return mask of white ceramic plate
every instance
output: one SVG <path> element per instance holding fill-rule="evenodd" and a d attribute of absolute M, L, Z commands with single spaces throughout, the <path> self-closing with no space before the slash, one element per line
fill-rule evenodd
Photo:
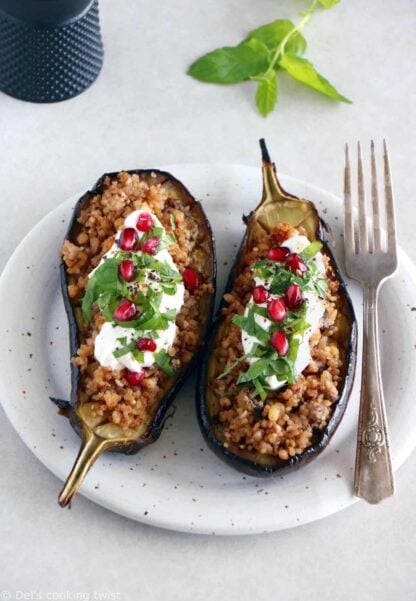
<path fill-rule="evenodd" d="M 327 449 L 309 465 L 292 474 L 272 480 L 257 479 L 240 474 L 217 459 L 206 446 L 198 429 L 194 406 L 194 380 L 190 378 L 176 399 L 177 409 L 158 441 L 135 456 L 108 454 L 99 459 L 88 475 L 79 493 L 107 508 L 136 520 L 161 527 L 188 532 L 220 534 L 240 534 L 268 532 L 291 527 L 321 518 L 351 505 L 355 500 L 352 490 L 360 373 L 358 369 L 354 389 L 344 419 Z M 65 479 L 77 454 L 79 440 L 66 419 L 59 416 L 48 397 L 68 398 L 70 387 L 68 330 L 60 291 L 58 255 L 76 197 L 61 205 L 48 215 L 26 236 L 10 260 L 0 280 L 0 333 L 2 342 L 0 353 L 0 397 L 10 421 L 29 448 L 58 478 Z M 416 394 L 415 379 L 411 375 L 416 343 L 416 326 L 409 299 L 416 298 L 416 271 L 408 257 L 401 251 L 399 271 L 383 287 L 380 300 L 380 321 L 382 365 L 394 467 L 398 467 L 416 446 Z M 221 290 L 243 232 L 241 216 L 256 205 L 261 195 L 261 171 L 257 168 L 234 165 L 197 165 L 172 165 L 166 168 L 182 181 L 203 204 L 215 232 L 219 273 L 218 286 Z M 342 219 L 342 205 L 338 199 L 326 192 L 294 179 L 282 176 L 282 184 L 291 192 L 312 200 L 333 229 L 338 263 L 342 266 L 340 235 Z M 361 323 L 361 294 L 355 283 L 348 283 L 358 319 Z"/>

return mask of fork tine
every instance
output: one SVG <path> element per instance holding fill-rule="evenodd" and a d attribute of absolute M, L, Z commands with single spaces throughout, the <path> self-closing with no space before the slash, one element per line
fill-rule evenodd
<path fill-rule="evenodd" d="M 389 158 L 386 140 L 383 140 L 384 156 L 384 172 L 385 194 L 385 206 L 387 221 L 387 253 L 396 254 L 396 236 L 395 215 L 392 185 L 390 166 Z"/>
<path fill-rule="evenodd" d="M 372 198 L 373 220 L 373 242 L 372 249 L 369 250 L 374 252 L 381 249 L 381 236 L 380 213 L 379 199 L 378 195 L 377 178 L 377 173 L 375 155 L 375 147 L 374 142 L 375 141 L 371 140 L 371 188 Z"/>
<path fill-rule="evenodd" d="M 361 146 L 360 142 L 357 143 L 358 165 L 357 178 L 358 200 L 358 216 L 359 226 L 358 249 L 359 252 L 368 252 L 368 236 L 367 221 L 365 201 L 364 178 Z"/>
<path fill-rule="evenodd" d="M 351 196 L 351 176 L 348 143 L 345 147 L 344 182 L 344 238 L 345 252 L 350 255 L 355 253 L 355 248 L 354 229 Z"/>

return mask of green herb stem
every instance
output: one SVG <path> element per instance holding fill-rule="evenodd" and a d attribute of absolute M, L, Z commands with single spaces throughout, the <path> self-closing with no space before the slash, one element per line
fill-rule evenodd
<path fill-rule="evenodd" d="M 274 70 L 279 59 L 285 52 L 285 48 L 289 40 L 296 34 L 301 32 L 310 19 L 316 7 L 318 6 L 319 0 L 313 0 L 310 6 L 304 13 L 303 17 L 298 24 L 295 25 L 286 35 L 282 40 L 276 49 L 274 54 L 272 58 L 268 69 L 265 75 L 270 75 Z"/>

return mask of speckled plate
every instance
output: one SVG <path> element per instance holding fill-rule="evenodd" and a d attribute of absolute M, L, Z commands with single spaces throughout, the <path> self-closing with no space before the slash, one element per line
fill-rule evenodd
<path fill-rule="evenodd" d="M 177 398 L 175 415 L 169 420 L 160 439 L 133 457 L 108 453 L 98 460 L 83 484 L 80 493 L 97 503 L 133 519 L 157 526 L 181 531 L 212 534 L 242 534 L 274 531 L 313 521 L 345 508 L 356 501 L 352 491 L 360 374 L 358 370 L 354 389 L 344 419 L 327 449 L 309 465 L 292 474 L 272 480 L 257 479 L 240 474 L 224 464 L 207 449 L 198 428 L 194 406 L 194 380 L 190 378 Z M 60 417 L 48 397 L 67 398 L 70 390 L 68 329 L 60 292 L 58 255 L 76 197 L 60 205 L 34 228 L 15 251 L 0 279 L 0 333 L 2 342 L 0 352 L 0 397 L 10 421 L 29 448 L 58 478 L 65 479 L 77 454 L 79 440 L 64 417 Z M 380 300 L 381 355 L 394 467 L 399 467 L 416 445 L 416 392 L 415 379 L 411 377 L 416 343 L 416 314 L 408 302 L 416 297 L 416 270 L 407 256 L 401 251 L 399 271 L 383 287 Z M 255 206 L 261 195 L 261 174 L 259 169 L 245 166 L 191 164 L 165 167 L 181 180 L 204 205 L 216 235 L 220 290 L 231 265 L 243 232 L 241 216 Z M 282 183 L 291 193 L 313 200 L 334 231 L 335 254 L 342 269 L 341 239 L 342 207 L 340 200 L 326 192 L 294 179 L 281 176 Z M 361 294 L 356 284 L 348 283 L 359 321 L 361 317 Z"/>

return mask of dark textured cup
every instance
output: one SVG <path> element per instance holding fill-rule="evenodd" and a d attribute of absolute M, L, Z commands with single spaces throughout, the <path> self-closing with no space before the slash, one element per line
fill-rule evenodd
<path fill-rule="evenodd" d="M 103 59 L 103 49 L 99 21 L 98 0 L 0 0 L 0 90 L 14 97 L 27 101 L 44 103 L 61 101 L 78 95 L 91 85 L 100 72 Z"/>

